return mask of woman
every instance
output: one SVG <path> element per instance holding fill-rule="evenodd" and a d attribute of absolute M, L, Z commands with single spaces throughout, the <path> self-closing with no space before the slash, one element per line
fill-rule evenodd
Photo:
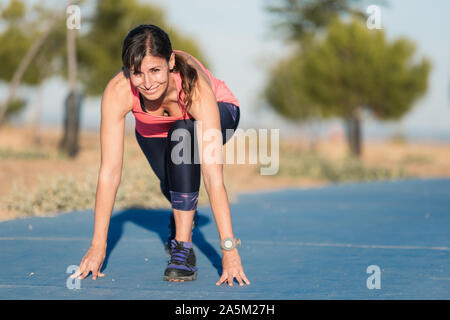
<path fill-rule="evenodd" d="M 201 161 L 207 154 L 202 152 L 212 145 L 221 154 L 221 148 L 231 136 L 225 133 L 227 129 L 235 130 L 239 124 L 240 112 L 238 102 L 224 82 L 217 79 L 195 58 L 184 52 L 172 49 L 168 35 L 159 27 L 152 25 L 140 25 L 129 32 L 123 43 L 122 53 L 123 69 L 108 82 L 103 95 L 101 109 L 101 162 L 96 197 L 94 231 L 92 242 L 77 271 L 73 276 L 83 279 L 91 272 L 94 280 L 105 275 L 101 271 L 105 255 L 108 228 L 116 193 L 119 186 L 122 168 L 124 128 L 126 114 L 132 111 L 136 119 L 136 138 L 150 165 L 159 179 L 162 192 L 172 205 L 176 236 L 170 242 L 170 261 L 164 273 L 164 280 L 175 281 L 195 280 L 197 274 L 196 259 L 192 243 L 193 218 L 196 212 L 201 173 L 208 194 L 221 241 L 223 272 L 216 285 L 228 282 L 231 287 L 235 277 L 241 286 L 250 283 L 244 272 L 237 247 L 240 243 L 239 239 L 235 239 L 232 228 L 229 205 L 223 181 L 221 161 Z M 222 132 L 222 139 L 211 142 L 205 138 L 197 140 L 198 130 Z M 174 154 L 190 157 L 190 161 L 174 161 Z M 180 143 L 184 151 L 172 153 L 180 148 Z M 199 152 L 202 156 L 198 162 Z"/>

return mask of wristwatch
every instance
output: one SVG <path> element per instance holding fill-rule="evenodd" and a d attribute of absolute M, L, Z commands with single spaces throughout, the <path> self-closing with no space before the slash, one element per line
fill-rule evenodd
<path fill-rule="evenodd" d="M 237 238 L 224 238 L 221 242 L 221 244 L 220 245 L 223 250 L 229 251 L 241 245 L 241 240 Z"/>

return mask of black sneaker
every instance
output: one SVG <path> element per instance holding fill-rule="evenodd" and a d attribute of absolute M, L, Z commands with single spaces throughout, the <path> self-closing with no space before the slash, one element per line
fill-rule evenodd
<path fill-rule="evenodd" d="M 171 243 L 171 255 L 169 263 L 164 273 L 164 280 L 170 281 L 171 280 L 182 280 L 189 281 L 196 280 L 197 272 L 198 268 L 196 266 L 196 257 L 193 248 L 192 242 L 188 242 L 178 241 L 176 239 L 172 239 L 170 243 Z"/>
<path fill-rule="evenodd" d="M 174 216 L 173 211 L 170 218 L 169 229 L 170 227 L 170 235 L 167 242 L 165 244 L 166 253 L 169 255 L 170 255 L 171 246 L 170 245 L 172 239 L 175 239 L 176 234 L 176 230 Z M 192 227 L 192 231 L 198 224 L 199 217 L 197 211 L 197 209 L 195 212 Z"/>

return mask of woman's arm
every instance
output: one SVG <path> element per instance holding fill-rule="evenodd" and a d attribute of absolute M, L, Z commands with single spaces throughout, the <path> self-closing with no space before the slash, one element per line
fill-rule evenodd
<path fill-rule="evenodd" d="M 196 125 L 197 139 L 201 164 L 201 170 L 206 190 L 209 196 L 211 205 L 216 221 L 220 239 L 234 237 L 232 228 L 229 204 L 223 179 L 222 144 L 220 117 L 219 111 L 214 93 L 209 85 L 203 78 L 199 78 L 194 92 L 192 105 L 189 112 L 196 119 Z"/>
<path fill-rule="evenodd" d="M 215 95 L 208 83 L 201 76 L 198 80 L 193 96 L 193 100 L 190 112 L 196 121 L 196 128 L 199 153 L 201 164 L 201 170 L 206 190 L 207 191 L 219 234 L 220 242 L 225 238 L 234 238 L 229 204 L 223 178 L 222 134 L 220 120 L 220 115 Z M 223 274 L 216 284 L 218 285 L 228 280 L 228 284 L 232 285 L 234 276 L 238 280 L 239 284 L 243 285 L 243 280 L 248 284 L 250 284 L 244 273 L 237 248 L 227 251 L 222 249 L 223 257 Z"/>
<path fill-rule="evenodd" d="M 107 234 L 111 214 L 113 209 L 116 193 L 120 183 L 123 163 L 124 137 L 124 132 L 126 112 L 124 108 L 127 102 L 127 93 L 120 87 L 121 83 L 113 80 L 107 85 L 102 99 L 101 110 L 100 140 L 101 148 L 101 161 L 98 178 L 95 207 L 95 218 L 93 239 L 91 244 L 106 246 Z"/>
<path fill-rule="evenodd" d="M 105 257 L 109 224 L 111 215 L 114 205 L 115 197 L 120 183 L 121 177 L 123 158 L 123 150 L 125 119 L 128 110 L 127 106 L 130 105 L 130 95 L 123 77 L 119 74 L 110 81 L 105 89 L 102 99 L 101 108 L 101 122 L 100 131 L 101 153 L 101 160 L 96 193 L 94 227 L 94 231 L 90 248 L 83 258 L 78 270 L 72 277 L 80 276 L 81 280 L 91 272 L 94 280 L 99 276 L 104 276 L 100 271 Z"/>

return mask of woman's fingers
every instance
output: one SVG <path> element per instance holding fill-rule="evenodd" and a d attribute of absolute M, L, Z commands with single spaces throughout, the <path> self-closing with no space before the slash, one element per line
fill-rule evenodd
<path fill-rule="evenodd" d="M 101 271 L 102 266 L 103 264 L 103 260 L 96 268 L 95 277 L 93 277 L 93 280 L 96 280 L 98 276 L 99 277 L 103 277 L 104 275 Z"/>
<path fill-rule="evenodd" d="M 251 284 L 250 283 L 250 282 L 247 278 L 244 272 L 242 270 L 240 274 L 240 275 L 243 280 L 244 280 L 247 285 Z"/>
<path fill-rule="evenodd" d="M 100 271 L 101 269 L 102 264 L 94 263 L 93 264 L 92 274 L 93 276 L 93 280 L 96 280 L 101 273 Z"/>
<path fill-rule="evenodd" d="M 231 275 L 230 275 L 227 280 L 229 286 L 233 286 L 233 281 L 234 277 Z"/>
<path fill-rule="evenodd" d="M 97 278 L 97 274 L 98 268 L 96 264 L 92 262 L 87 262 L 89 263 L 86 263 L 84 268 L 80 276 L 80 279 L 84 279 L 85 278 L 92 272 L 92 276 L 93 280 L 96 280 Z"/>
<path fill-rule="evenodd" d="M 79 279 L 83 279 L 87 277 L 89 274 L 91 270 L 92 269 L 88 266 L 86 266 L 82 271 L 82 272 L 79 277 Z"/>
<path fill-rule="evenodd" d="M 240 276 L 241 275 L 237 275 L 235 276 L 240 286 L 243 286 L 244 284 Z"/>
<path fill-rule="evenodd" d="M 85 260 L 82 260 L 81 264 L 80 265 L 74 274 L 71 275 L 71 278 L 75 278 L 79 277 L 82 273 L 84 269 L 85 264 Z"/>
<path fill-rule="evenodd" d="M 104 260 L 105 255 L 103 251 L 100 251 L 92 247 L 91 247 L 82 259 L 79 267 L 74 274 L 71 275 L 72 278 L 85 279 L 92 271 L 92 279 L 95 280 L 99 277 L 103 277 L 104 275 L 101 270 Z"/>
<path fill-rule="evenodd" d="M 77 271 L 70 276 L 72 278 L 76 278 L 81 274 L 80 267 L 76 270 Z"/>
<path fill-rule="evenodd" d="M 237 270 L 234 272 L 224 271 L 218 282 L 216 282 L 216 285 L 219 285 L 225 282 L 230 286 L 233 286 L 234 278 L 237 280 L 240 286 L 244 286 L 245 282 L 249 286 L 250 282 L 247 278 L 243 270 Z"/>
<path fill-rule="evenodd" d="M 216 285 L 220 285 L 221 284 L 227 279 L 227 274 L 228 273 L 224 272 L 217 283 L 216 284 Z"/>
<path fill-rule="evenodd" d="M 93 264 L 82 263 L 78 269 L 75 273 L 71 275 L 71 278 L 75 278 L 80 277 L 78 278 L 83 279 L 88 276 L 91 271 L 92 273 L 92 279 L 95 280 L 99 277 L 104 277 L 104 273 L 100 272 L 100 268 Z"/>
<path fill-rule="evenodd" d="M 98 268 L 98 273 L 100 277 L 104 276 L 104 275 L 101 271 L 104 261 L 104 260 L 103 258 L 102 262 L 101 262 L 99 267 Z"/>
<path fill-rule="evenodd" d="M 92 279 L 95 280 L 97 279 L 98 273 L 98 268 L 93 267 L 91 270 L 92 270 Z"/>

